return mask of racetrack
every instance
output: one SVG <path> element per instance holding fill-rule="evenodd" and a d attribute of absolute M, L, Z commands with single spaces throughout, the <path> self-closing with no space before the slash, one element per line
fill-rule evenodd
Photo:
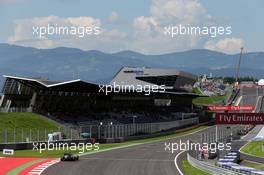
<path fill-rule="evenodd" d="M 54 165 L 50 167 L 41 174 L 45 175 L 96 175 L 162 175 L 179 175 L 181 174 L 177 169 L 174 162 L 175 156 L 181 151 L 177 151 L 173 154 L 165 151 L 165 141 L 159 141 L 159 142 L 143 144 L 141 145 L 101 152 L 94 154 L 87 155 L 80 157 L 80 161 L 76 162 L 61 162 Z M 166 142 L 179 142 L 180 140 L 185 141 L 188 139 L 195 138 L 196 135 L 192 134 L 191 135 L 178 137 L 174 139 L 169 140 Z M 184 157 L 182 154 L 177 160 L 178 164 L 181 162 Z M 214 128 L 211 128 L 198 132 L 198 134 L 202 132 L 209 132 Z"/>
<path fill-rule="evenodd" d="M 241 149 L 247 142 L 248 141 L 249 141 L 255 138 L 264 126 L 263 125 L 259 125 L 257 126 L 244 137 L 243 138 L 241 142 L 244 143 L 239 145 L 241 146 L 238 146 L 238 149 Z M 264 158 L 258 157 L 256 157 L 252 155 L 246 154 L 242 152 L 241 153 L 241 159 L 253 162 L 257 162 L 258 163 L 264 164 Z"/>
<path fill-rule="evenodd" d="M 159 141 L 161 142 L 149 143 L 135 146 L 108 151 L 82 156 L 78 162 L 61 162 L 54 165 L 50 167 L 41 174 L 46 175 L 91 175 L 158 175 L 181 175 L 182 169 L 180 166 L 182 160 L 187 156 L 184 153 L 179 156 L 180 150 L 177 151 L 173 154 L 169 153 L 164 150 L 165 146 L 164 145 L 165 141 Z M 257 127 L 240 141 L 235 141 L 232 145 L 232 150 L 238 150 L 250 139 L 259 131 L 259 127 Z M 256 91 L 251 89 L 247 91 L 247 89 L 243 91 L 244 98 L 242 104 L 245 105 L 255 105 L 255 101 L 256 99 L 255 95 Z M 196 139 L 197 135 L 189 135 L 175 138 L 166 142 L 175 142 L 179 143 L 180 140 L 184 141 Z M 198 132 L 199 135 L 203 132 L 211 132 L 215 127 L 214 127 Z M 241 154 L 242 159 L 249 159 L 249 156 Z M 175 163 L 175 157 L 177 157 L 176 164 Z"/>

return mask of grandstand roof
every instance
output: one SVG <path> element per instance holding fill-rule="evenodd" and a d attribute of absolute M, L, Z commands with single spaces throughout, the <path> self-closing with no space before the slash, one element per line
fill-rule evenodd
<path fill-rule="evenodd" d="M 67 81 L 58 81 L 44 80 L 40 78 L 29 78 L 14 76 L 4 75 L 5 78 L 15 79 L 23 84 L 27 84 L 27 85 L 35 87 L 41 89 L 45 89 L 47 88 L 51 90 L 65 91 L 70 92 L 91 92 L 96 90 L 99 88 L 97 84 L 92 83 L 84 81 L 83 81 L 80 79 L 73 80 Z"/>
<path fill-rule="evenodd" d="M 38 83 L 46 87 L 56 86 L 59 85 L 71 83 L 73 82 L 80 81 L 80 79 L 73 80 L 69 81 L 55 81 L 47 80 L 39 78 L 28 78 L 15 76 L 3 75 L 6 78 L 10 78 L 19 80 L 30 81 Z"/>
<path fill-rule="evenodd" d="M 40 90 L 60 91 L 69 92 L 81 92 L 92 93 L 90 92 L 98 93 L 100 88 L 99 85 L 94 83 L 83 81 L 80 79 L 73 80 L 67 81 L 58 81 L 44 80 L 40 78 L 29 78 L 14 76 L 4 75 L 5 78 L 10 79 L 14 79 L 19 82 L 28 86 L 36 88 Z M 181 96 L 181 95 L 194 96 L 203 96 L 198 94 L 186 92 L 182 92 L 166 91 L 167 92 L 160 93 L 158 94 L 163 94 Z"/>
<path fill-rule="evenodd" d="M 113 85 L 113 81 L 114 82 L 120 85 L 125 85 L 123 84 L 132 85 L 143 85 L 141 86 L 149 85 L 151 86 L 156 85 L 151 82 L 145 81 L 138 79 L 138 77 L 148 77 L 171 76 L 177 76 L 181 77 L 195 81 L 197 77 L 192 74 L 180 71 L 167 69 L 163 69 L 141 68 L 123 67 L 114 77 L 110 84 Z M 58 91 L 71 92 L 88 92 L 86 93 L 94 92 L 98 92 L 100 88 L 98 84 L 81 80 L 82 79 L 78 79 L 67 81 L 55 81 L 47 80 L 39 78 L 30 78 L 15 76 L 4 75 L 5 78 L 10 79 L 14 79 L 19 82 L 26 85 L 42 90 Z M 165 86 L 166 91 L 165 94 L 176 95 L 186 95 L 197 96 L 197 94 L 190 93 L 185 91 L 181 92 L 177 91 L 173 86 Z M 174 83 L 174 79 L 171 81 Z"/>
<path fill-rule="evenodd" d="M 132 67 L 123 67 L 118 71 L 111 82 L 111 84 L 115 83 L 120 84 L 127 84 L 131 85 L 132 84 L 149 85 L 155 85 L 153 83 L 141 80 L 141 78 L 148 77 L 160 77 L 173 76 L 177 76 L 189 79 L 196 81 L 198 77 L 196 75 L 189 73 L 172 69 L 161 69 L 142 67 L 144 68 Z"/>

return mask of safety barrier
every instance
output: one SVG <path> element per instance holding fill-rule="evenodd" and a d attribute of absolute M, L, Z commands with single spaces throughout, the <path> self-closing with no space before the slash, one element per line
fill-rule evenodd
<path fill-rule="evenodd" d="M 157 133 L 174 129 L 178 129 L 198 124 L 200 120 L 197 118 L 192 118 L 188 119 L 180 120 L 168 122 L 152 123 L 144 123 L 120 124 L 116 125 L 112 124 L 104 125 L 93 125 L 78 127 L 61 127 L 57 129 L 32 129 L 28 128 L 20 129 L 0 129 L 0 143 L 21 143 L 39 141 L 48 141 L 48 134 L 55 133 L 62 133 L 62 140 L 70 140 L 89 139 L 93 138 L 100 139 L 126 139 L 132 137 L 146 135 L 152 135 Z"/>
<path fill-rule="evenodd" d="M 244 173 L 236 172 L 232 171 L 215 165 L 211 163 L 203 161 L 198 160 L 194 158 L 188 154 L 187 155 L 187 159 L 190 164 L 194 167 L 196 167 L 196 168 L 209 173 L 216 175 L 228 174 L 229 175 L 241 175 Z"/>

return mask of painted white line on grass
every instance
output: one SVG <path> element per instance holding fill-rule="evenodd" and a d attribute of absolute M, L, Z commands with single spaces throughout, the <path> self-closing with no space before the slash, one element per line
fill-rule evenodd
<path fill-rule="evenodd" d="M 263 165 L 263 163 L 253 161 L 249 160 L 243 160 L 243 162 L 247 162 L 260 165 Z"/>
<path fill-rule="evenodd" d="M 243 151 L 241 150 L 253 141 L 249 141 L 239 149 L 240 154 L 241 153 L 252 157 L 261 158 L 263 159 L 263 157 L 255 155 L 250 154 Z"/>
<path fill-rule="evenodd" d="M 175 166 L 177 170 L 180 174 L 180 175 L 184 175 L 180 169 L 177 163 L 177 160 L 180 155 L 186 151 L 182 151 L 176 155 L 174 161 Z"/>
<path fill-rule="evenodd" d="M 245 155 L 252 156 L 250 157 L 262 158 L 263 160 L 263 157 L 251 154 L 247 153 L 242 151 L 242 148 L 248 145 L 250 142 L 249 142 L 243 146 L 239 149 L 239 152 Z"/>
<path fill-rule="evenodd" d="M 239 152 L 244 153 L 243 151 L 241 151 L 243 148 L 247 146 L 250 142 L 249 140 L 247 143 L 242 146 L 239 150 Z M 245 154 L 246 154 L 247 153 L 245 153 Z"/>

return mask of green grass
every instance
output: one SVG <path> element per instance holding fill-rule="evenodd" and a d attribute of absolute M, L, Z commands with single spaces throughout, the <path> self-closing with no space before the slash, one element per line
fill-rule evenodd
<path fill-rule="evenodd" d="M 193 88 L 192 92 L 197 94 L 202 95 L 202 92 L 198 89 L 200 88 Z"/>
<path fill-rule="evenodd" d="M 0 143 L 11 142 L 25 142 L 27 137 L 28 138 L 32 138 L 32 140 L 36 140 L 40 139 L 41 140 L 45 139 L 46 136 L 47 138 L 47 133 L 50 133 L 54 131 L 57 131 L 63 126 L 53 121 L 39 115 L 32 113 L 28 113 L 24 112 L 26 113 L 0 113 Z"/>
<path fill-rule="evenodd" d="M 169 135 L 152 138 L 136 140 L 132 141 L 127 141 L 122 143 L 104 144 L 100 144 L 99 146 L 101 151 L 102 150 L 126 146 L 137 144 L 150 143 L 148 142 L 163 141 L 168 140 L 173 138 L 181 136 L 207 128 L 207 126 L 201 126 L 199 127 L 178 133 L 174 133 Z M 66 151 L 62 150 L 52 151 L 44 151 L 40 154 L 38 151 L 28 150 L 19 150 L 17 151 L 14 152 L 16 153 L 12 156 L 15 157 L 39 157 L 43 158 L 50 157 L 60 157 L 65 153 L 63 152 L 68 152 L 78 154 L 78 151 Z M 0 157 L 3 156 L 1 152 L 0 154 Z"/>
<path fill-rule="evenodd" d="M 222 101 L 226 99 L 226 98 L 225 94 L 224 96 L 219 96 L 203 97 L 198 97 L 194 99 L 193 100 L 193 104 L 198 105 L 212 105 Z"/>
<path fill-rule="evenodd" d="M 264 170 L 264 165 L 259 164 L 255 163 L 248 162 L 244 164 L 243 165 L 254 168 L 260 170 Z"/>
<path fill-rule="evenodd" d="M 264 140 L 262 141 L 253 141 L 249 143 L 244 147 L 243 147 L 241 151 L 248 154 L 255 156 L 262 157 L 264 158 L 264 150 L 262 150 L 262 145 L 264 145 Z"/>
<path fill-rule="evenodd" d="M 28 129 L 26 128 L 35 129 L 58 129 L 58 128 L 60 125 L 55 122 L 54 122 L 36 114 L 32 113 L 28 113 L 24 112 L 26 113 L 0 113 L 0 128 L 4 130 L 5 129 Z"/>
<path fill-rule="evenodd" d="M 200 170 L 196 168 L 191 165 L 190 164 L 186 159 L 182 161 L 182 164 L 184 172 L 185 175 L 210 175 L 210 174 Z"/>

